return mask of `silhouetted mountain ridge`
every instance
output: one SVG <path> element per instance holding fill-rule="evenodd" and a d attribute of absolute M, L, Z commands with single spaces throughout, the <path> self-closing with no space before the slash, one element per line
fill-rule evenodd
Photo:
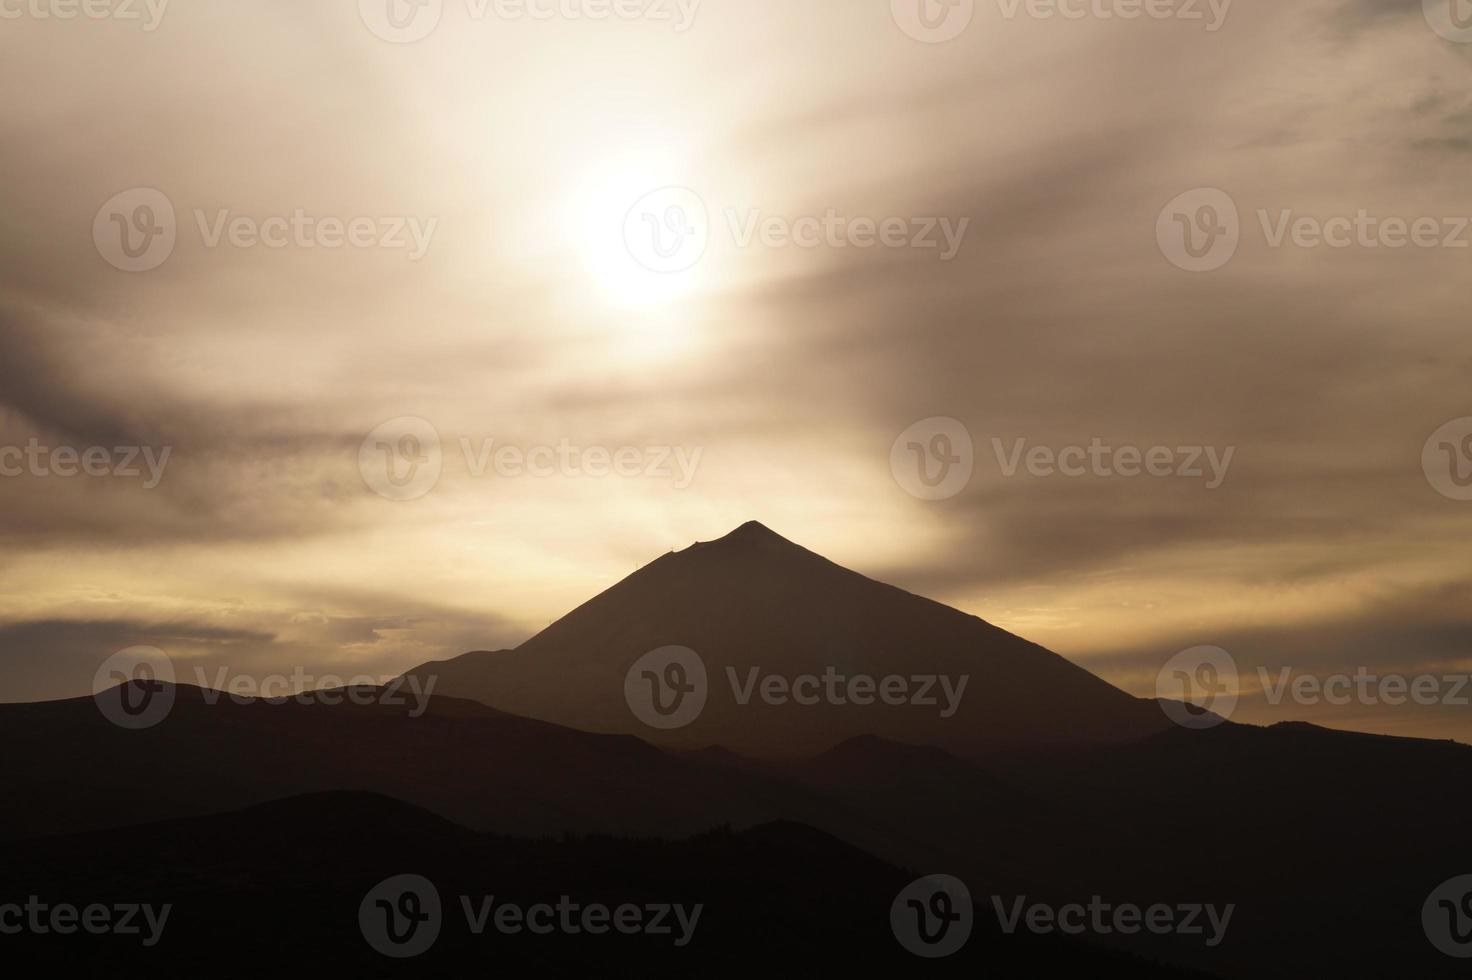
<path fill-rule="evenodd" d="M 804 756 L 832 747 L 853 736 L 872 734 L 911 744 L 933 744 L 973 757 L 1020 746 L 1125 741 L 1163 729 L 1169 722 L 1155 703 L 1126 694 L 1056 654 L 961 611 L 863 576 L 795 544 L 756 522 L 747 522 L 724 537 L 662 556 L 577 608 L 512 651 L 474 654 L 420 666 L 409 674 L 438 678 L 437 691 L 591 731 L 628 732 L 661 744 L 693 749 L 717 743 L 749 756 Z M 624 696 L 625 675 L 640 656 L 667 645 L 691 648 L 704 662 L 710 696 L 699 719 L 677 731 L 651 730 L 632 714 Z M 789 679 L 835 671 L 841 676 L 906 677 L 913 700 L 906 704 L 767 704 L 760 695 L 740 705 L 733 688 L 751 680 L 753 670 Z M 939 692 L 916 678 L 944 676 L 962 691 L 953 717 L 942 717 L 942 706 L 919 703 Z"/>

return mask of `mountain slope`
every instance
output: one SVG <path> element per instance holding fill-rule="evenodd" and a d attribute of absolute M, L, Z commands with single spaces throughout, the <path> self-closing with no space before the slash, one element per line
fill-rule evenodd
<path fill-rule="evenodd" d="M 513 651 L 478 652 L 416 668 L 411 674 L 438 676 L 436 691 L 590 731 L 634 733 L 660 743 L 691 749 L 717 743 L 753 755 L 800 755 L 822 751 L 859 734 L 940 746 L 965 754 L 984 754 L 1019 746 L 1126 741 L 1160 730 L 1169 724 L 1155 703 L 1131 697 L 1065 659 L 970 615 L 847 570 L 751 522 L 720 539 L 663 556 L 561 619 Z M 710 695 L 698 720 L 676 731 L 653 730 L 635 717 L 624 697 L 625 674 L 647 652 L 670 645 L 689 647 L 702 658 Z M 766 703 L 760 692 L 769 674 L 791 681 L 803 675 L 823 676 L 829 669 L 839 676 L 906 677 L 905 703 L 857 705 L 824 698 L 816 705 Z M 925 676 L 945 677 L 960 698 L 951 699 L 939 681 L 926 688 Z M 950 717 L 941 716 L 951 701 L 960 705 Z M 746 705 L 737 696 L 753 690 Z"/>

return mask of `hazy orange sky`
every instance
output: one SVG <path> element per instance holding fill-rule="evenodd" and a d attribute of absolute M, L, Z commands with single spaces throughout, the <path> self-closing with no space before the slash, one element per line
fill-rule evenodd
<path fill-rule="evenodd" d="M 1136 694 L 1153 694 L 1156 669 L 1181 648 L 1214 643 L 1252 671 L 1452 673 L 1472 671 L 1472 503 L 1438 492 L 1422 465 L 1428 437 L 1472 411 L 1468 249 L 1444 241 L 1472 211 L 1472 44 L 1439 35 L 1419 0 L 1192 3 L 1205 17 L 1101 17 L 1029 13 L 1005 0 L 977 0 L 954 37 L 920 36 L 903 0 L 671 0 L 600 20 L 571 0 L 545 20 L 466 0 L 430 4 L 434 27 L 416 41 L 385 37 L 384 0 L 215 2 L 133 3 L 140 17 L 59 18 L 55 0 L 0 0 L 0 202 L 0 447 L 143 447 L 170 454 L 160 476 L 0 475 L 0 699 L 86 694 L 95 665 L 119 647 L 154 643 L 189 668 L 383 675 L 471 649 L 512 645 L 646 561 L 754 518 L 846 566 L 963 608 L 1068 656 Z M 1233 455 L 1222 478 L 1004 472 L 1019 439 L 1025 447 L 1199 447 Z M 1156 239 L 1164 207 L 1198 188 L 1220 188 L 1240 211 L 1240 245 L 1222 268 L 1184 272 Z M 976 447 L 971 482 L 944 500 L 921 500 L 890 467 L 899 434 L 933 416 L 959 420 Z M 1309 719 L 1341 727 L 1472 740 L 1472 714 L 1460 706 L 1267 706 L 1244 682 L 1243 720 Z M 438 481 L 416 500 L 387 500 L 359 463 L 370 432 L 423 418 L 440 440 Z M 1437 220 L 1436 248 L 1272 244 L 1282 214 Z M 149 271 L 124 272 L 100 244 L 115 196 L 141 187 L 174 211 L 173 252 Z M 707 247 L 685 269 L 651 272 L 628 239 L 650 199 L 662 221 L 670 187 L 689 189 L 708 217 Z M 962 229 L 954 252 L 851 238 L 805 247 L 741 230 L 828 216 Z M 474 473 L 480 454 L 505 446 L 638 451 L 637 475 Z M 300 214 L 315 223 L 370 221 L 373 244 L 252 244 L 247 229 Z"/>

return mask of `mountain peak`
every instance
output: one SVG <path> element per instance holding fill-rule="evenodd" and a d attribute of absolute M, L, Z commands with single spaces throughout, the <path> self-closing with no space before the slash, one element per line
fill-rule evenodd
<path fill-rule="evenodd" d="M 717 541 L 730 543 L 759 540 L 774 541 L 789 544 L 793 544 L 757 520 L 748 520 Z"/>
<path fill-rule="evenodd" d="M 710 550 L 724 552 L 790 549 L 794 551 L 807 551 L 795 543 L 773 531 L 759 521 L 751 520 L 746 522 L 719 538 L 709 541 L 697 542 L 684 552 Z"/>
<path fill-rule="evenodd" d="M 729 535 L 734 535 L 744 533 L 752 533 L 763 532 L 767 534 L 776 534 L 760 522 L 756 520 L 748 520 L 732 531 Z"/>

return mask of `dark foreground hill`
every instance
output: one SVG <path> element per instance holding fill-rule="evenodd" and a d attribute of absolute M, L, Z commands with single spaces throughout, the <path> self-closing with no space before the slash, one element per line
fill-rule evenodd
<path fill-rule="evenodd" d="M 920 959 L 902 948 L 891 929 L 891 904 L 914 877 L 798 823 L 776 823 L 667 842 L 609 838 L 527 840 L 477 834 L 404 804 L 369 794 L 329 794 L 290 799 L 234 813 L 0 847 L 0 907 L 37 897 L 54 906 L 152 907 L 163 928 L 139 934 L 6 935 L 2 943 L 10 969 L 45 968 L 78 976 L 538 976 L 551 977 L 954 976 L 958 977 L 1039 975 L 1164 978 L 1189 975 L 1057 937 L 1003 936 L 991 914 L 979 909 L 969 941 L 946 959 Z M 371 891 L 398 909 L 402 893 L 378 886 L 406 873 L 431 884 L 440 907 L 436 916 L 429 900 L 415 906 L 434 940 L 413 957 L 390 958 L 371 945 L 360 914 Z M 503 932 L 478 914 L 489 899 L 493 910 L 514 906 L 549 932 Z M 584 910 L 598 906 L 640 915 L 637 929 L 585 930 Z M 380 909 L 370 900 L 367 930 L 375 930 Z M 539 917 L 529 910 L 540 903 L 554 910 Z"/>
<path fill-rule="evenodd" d="M 800 761 L 752 760 L 721 749 L 675 756 L 626 736 L 598 736 L 510 716 L 475 703 L 435 697 L 423 718 L 383 705 L 210 702 L 199 689 L 179 688 L 171 715 L 152 729 L 128 732 L 107 722 L 91 699 L 0 707 L 0 733 L 6 745 L 0 831 L 22 844 L 10 854 L 51 853 L 58 835 L 102 827 L 113 867 L 141 844 L 137 824 L 214 813 L 311 792 L 368 791 L 406 800 L 460 825 L 522 837 L 564 833 L 681 838 L 728 823 L 740 831 L 776 820 L 802 821 L 892 864 L 958 875 L 1009 901 L 1021 896 L 1058 906 L 1100 899 L 1138 905 L 1201 903 L 1235 907 L 1224 942 L 1207 947 L 1199 936 L 1090 934 L 1089 942 L 1224 976 L 1290 978 L 1317 970 L 1341 977 L 1456 976 L 1463 964 L 1434 950 L 1421 926 L 1421 906 L 1438 884 L 1472 870 L 1466 814 L 1472 811 L 1472 750 L 1462 745 L 1334 732 L 1301 725 L 1172 730 L 1128 744 L 999 758 L 984 766 L 934 747 L 910 746 L 866 735 Z M 382 840 L 340 838 L 353 853 L 412 853 L 421 814 L 386 827 Z M 203 854 L 166 849 L 150 857 L 158 874 L 177 875 L 211 867 Z M 294 828 L 279 820 L 270 832 L 287 842 L 334 841 L 333 821 L 306 820 Z M 465 841 L 469 831 L 442 829 L 424 838 Z M 649 848 L 649 861 L 682 860 L 677 852 Z"/>
<path fill-rule="evenodd" d="M 1460 744 L 1329 731 L 1300 723 L 1260 727 L 1230 724 L 1204 731 L 1174 729 L 1131 744 L 999 760 L 984 768 L 934 750 L 858 739 L 816 759 L 781 767 L 791 778 L 892 826 L 924 827 L 930 847 L 945 853 L 958 873 L 1018 883 L 1033 897 L 1056 905 L 1100 896 L 1117 902 L 1233 904 L 1236 908 L 1224 941 L 1214 948 L 1182 935 L 1107 935 L 1101 941 L 1232 977 L 1465 977 L 1469 960 L 1450 958 L 1434 948 L 1422 923 L 1423 905 L 1444 881 L 1472 873 L 1472 748 Z M 1472 955 L 1472 898 L 1454 912 Z"/>

